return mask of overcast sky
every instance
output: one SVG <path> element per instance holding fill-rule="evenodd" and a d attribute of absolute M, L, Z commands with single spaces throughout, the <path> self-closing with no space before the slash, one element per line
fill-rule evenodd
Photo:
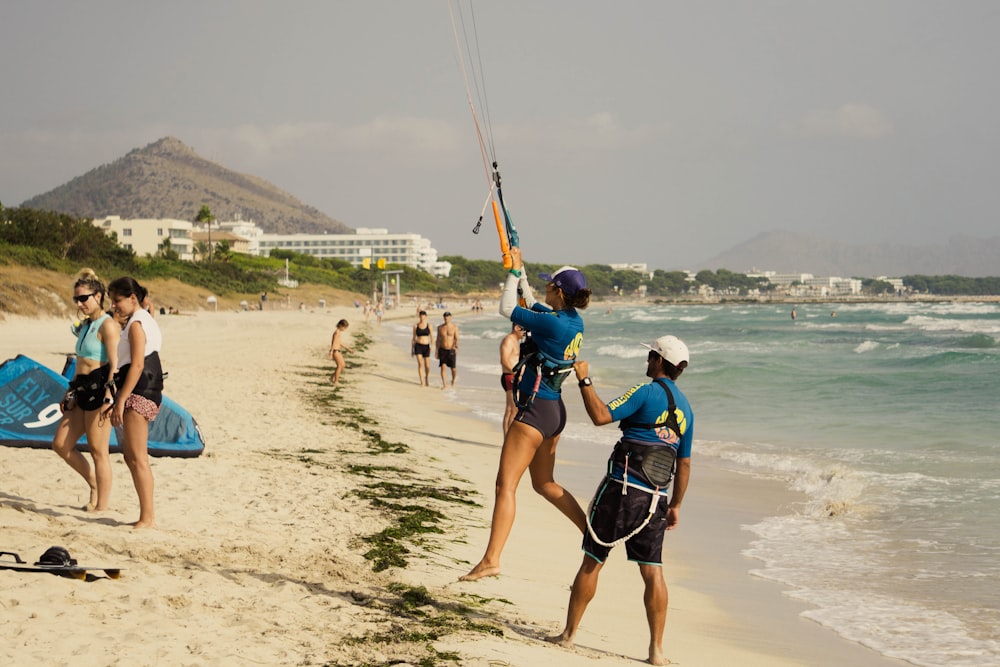
<path fill-rule="evenodd" d="M 472 4 L 490 121 L 507 200 L 527 259 L 557 263 L 646 262 L 653 268 L 681 268 L 711 257 L 764 231 L 782 229 L 851 242 L 940 243 L 957 234 L 995 238 L 1000 201 L 1000 2 L 904 0 L 632 2 L 496 0 Z M 11 207 L 165 136 L 175 136 L 203 156 L 233 170 L 261 177 L 350 226 L 424 234 L 442 254 L 498 258 L 495 228 L 470 233 L 488 192 L 446 0 L 114 2 L 6 0 L 0 23 L 0 201 Z M 472 14 L 465 0 L 460 5 L 470 35 Z M 224 219 L 237 212 L 213 211 Z"/>

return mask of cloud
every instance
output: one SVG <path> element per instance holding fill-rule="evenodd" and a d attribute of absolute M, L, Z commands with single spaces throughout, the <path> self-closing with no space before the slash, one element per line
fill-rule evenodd
<path fill-rule="evenodd" d="M 807 134 L 817 136 L 832 136 L 870 140 L 880 139 L 892 132 L 892 124 L 880 111 L 864 104 L 846 104 L 836 109 L 818 110 L 808 115 L 801 124 L 800 129 Z"/>
<path fill-rule="evenodd" d="M 545 120 L 536 123 L 510 124 L 499 126 L 495 133 L 499 141 L 506 141 L 524 146 L 532 146 L 542 151 L 575 152 L 613 152 L 649 143 L 668 133 L 669 125 L 665 123 L 643 124 L 630 127 L 622 124 L 612 113 L 604 111 L 587 116 Z"/>
<path fill-rule="evenodd" d="M 239 154 L 254 162 L 293 157 L 305 153 L 328 152 L 333 155 L 350 156 L 368 155 L 390 156 L 403 162 L 426 161 L 450 161 L 467 151 L 468 132 L 452 123 L 435 119 L 403 116 L 379 116 L 354 125 L 326 122 L 283 123 L 270 126 L 247 124 L 229 128 L 212 128 L 192 131 L 196 150 L 201 141 L 207 142 L 213 152 L 224 154 Z"/>

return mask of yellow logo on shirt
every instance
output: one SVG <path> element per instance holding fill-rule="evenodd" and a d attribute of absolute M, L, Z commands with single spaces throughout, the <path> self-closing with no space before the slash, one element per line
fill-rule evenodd
<path fill-rule="evenodd" d="M 564 360 L 572 360 L 576 358 L 582 348 L 583 332 L 578 332 L 574 338 L 564 350 Z"/>

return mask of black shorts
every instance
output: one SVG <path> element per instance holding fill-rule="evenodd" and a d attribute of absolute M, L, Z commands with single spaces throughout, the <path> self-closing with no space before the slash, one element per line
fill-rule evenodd
<path fill-rule="evenodd" d="M 447 366 L 452 369 L 456 369 L 456 350 L 439 348 L 438 351 L 439 366 L 442 367 Z"/>
<path fill-rule="evenodd" d="M 610 479 L 606 476 L 598 488 L 590 512 L 591 527 L 602 542 L 611 543 L 629 534 L 646 520 L 652 500 L 651 492 L 631 486 L 626 487 L 626 494 L 622 495 L 621 483 Z M 643 564 L 662 565 L 662 548 L 667 522 L 668 497 L 659 494 L 654 515 L 645 527 L 625 543 L 627 559 Z M 601 564 L 605 561 L 612 548 L 594 542 L 589 530 L 584 535 L 582 547 L 585 553 Z"/>
<path fill-rule="evenodd" d="M 413 347 L 413 353 L 415 356 L 428 357 L 430 356 L 430 344 L 424 344 L 416 343 Z"/>
<path fill-rule="evenodd" d="M 523 408 L 518 411 L 515 420 L 526 424 L 538 430 L 546 439 L 559 435 L 566 425 L 567 415 L 562 399 L 541 399 L 536 397 L 528 408 Z"/>

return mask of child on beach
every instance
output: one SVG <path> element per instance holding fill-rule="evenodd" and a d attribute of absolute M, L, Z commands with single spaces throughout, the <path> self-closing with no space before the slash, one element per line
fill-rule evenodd
<path fill-rule="evenodd" d="M 343 341 L 343 333 L 349 326 L 347 319 L 341 319 L 337 324 L 332 337 L 329 353 L 329 358 L 335 361 L 336 368 L 330 379 L 332 383 L 335 387 L 339 385 L 339 379 L 342 372 L 346 365 L 342 351 L 353 352 Z"/>

